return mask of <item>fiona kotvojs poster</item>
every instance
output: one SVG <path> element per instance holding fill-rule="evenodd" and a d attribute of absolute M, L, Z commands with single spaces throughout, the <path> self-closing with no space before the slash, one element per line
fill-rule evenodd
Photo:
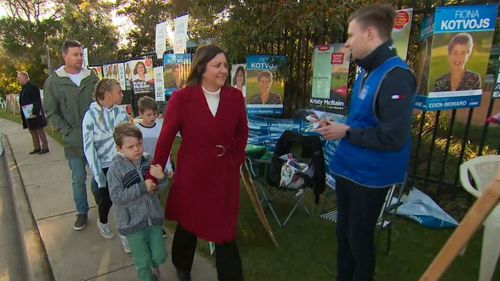
<path fill-rule="evenodd" d="M 283 113 L 284 85 L 283 74 L 286 64 L 286 56 L 281 56 L 252 55 L 247 57 L 246 93 L 247 111 L 249 114 L 268 115 L 278 115 Z"/>
<path fill-rule="evenodd" d="M 322 110 L 342 114 L 346 114 L 346 102 L 348 79 L 350 55 L 349 49 L 345 48 L 343 43 L 336 43 L 329 45 L 320 45 L 315 47 L 313 51 L 313 61 L 312 94 L 310 100 L 311 107 Z"/>
<path fill-rule="evenodd" d="M 479 106 L 483 92 L 482 87 L 484 83 L 495 28 L 498 5 L 478 5 L 470 6 L 438 7 L 434 15 L 432 34 L 432 43 L 430 53 L 430 58 L 425 58 L 423 51 L 418 58 L 424 61 L 429 59 L 429 71 L 427 81 L 427 91 L 421 89 L 416 99 L 416 107 L 425 110 L 442 110 L 475 107 Z"/>

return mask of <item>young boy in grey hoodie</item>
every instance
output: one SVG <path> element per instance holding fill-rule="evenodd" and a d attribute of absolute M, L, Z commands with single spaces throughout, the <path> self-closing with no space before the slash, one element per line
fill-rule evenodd
<path fill-rule="evenodd" d="M 163 215 L 163 210 L 160 204 L 159 197 L 156 193 L 159 187 L 163 190 L 167 185 L 167 179 L 160 165 L 150 166 L 152 160 L 150 155 L 143 153 L 141 130 L 129 123 L 124 123 L 117 126 L 113 135 L 119 153 L 115 157 L 108 171 L 107 176 L 109 191 L 113 205 L 114 215 L 120 234 L 126 236 L 134 259 L 138 280 L 144 281 L 159 280 L 159 266 L 166 260 L 166 251 L 162 235 Z M 152 180 L 144 180 L 147 171 L 160 181 L 157 187 Z"/>

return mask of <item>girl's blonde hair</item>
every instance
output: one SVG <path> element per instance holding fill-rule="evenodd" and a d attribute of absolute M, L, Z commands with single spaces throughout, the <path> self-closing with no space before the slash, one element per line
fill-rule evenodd
<path fill-rule="evenodd" d="M 117 85 L 120 86 L 120 84 L 114 79 L 103 78 L 96 84 L 93 96 L 96 102 L 99 103 L 99 100 L 103 100 L 106 92 L 110 92 L 113 90 L 113 86 Z"/>
<path fill-rule="evenodd" d="M 102 78 L 104 79 L 99 80 L 95 87 L 94 91 L 93 96 L 98 105 L 102 108 L 103 108 L 102 103 L 101 105 L 100 100 L 104 100 L 104 96 L 106 92 L 112 92 L 114 86 L 116 85 L 120 86 L 119 82 L 118 82 L 114 79 Z M 98 121 L 99 123 L 103 122 L 104 118 L 104 113 L 101 109 L 101 114 L 99 117 Z"/>

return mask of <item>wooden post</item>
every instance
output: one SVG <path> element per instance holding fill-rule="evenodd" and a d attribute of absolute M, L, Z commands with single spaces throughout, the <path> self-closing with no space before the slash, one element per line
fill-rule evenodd
<path fill-rule="evenodd" d="M 480 227 L 484 221 L 495 207 L 499 204 L 500 198 L 500 165 L 497 170 L 496 176 L 488 188 L 484 190 L 480 196 L 469 210 L 464 218 L 430 265 L 419 280 L 422 281 L 436 281 L 440 279 L 451 263 L 459 253 L 467 244 L 474 234 Z"/>

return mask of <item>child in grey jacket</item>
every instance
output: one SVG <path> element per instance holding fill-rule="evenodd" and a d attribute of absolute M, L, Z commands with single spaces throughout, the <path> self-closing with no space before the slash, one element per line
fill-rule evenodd
<path fill-rule="evenodd" d="M 113 135 L 119 153 L 115 157 L 108 171 L 107 176 L 110 196 L 113 203 L 113 212 L 120 234 L 126 236 L 134 259 L 138 279 L 142 281 L 159 280 L 159 266 L 166 260 L 166 251 L 162 235 L 163 215 L 163 210 L 156 192 L 160 186 L 163 190 L 167 185 L 167 179 L 160 165 L 150 166 L 151 156 L 143 153 L 141 130 L 129 123 L 124 123 L 117 126 Z M 157 187 L 152 180 L 144 180 L 147 171 L 160 181 Z"/>

